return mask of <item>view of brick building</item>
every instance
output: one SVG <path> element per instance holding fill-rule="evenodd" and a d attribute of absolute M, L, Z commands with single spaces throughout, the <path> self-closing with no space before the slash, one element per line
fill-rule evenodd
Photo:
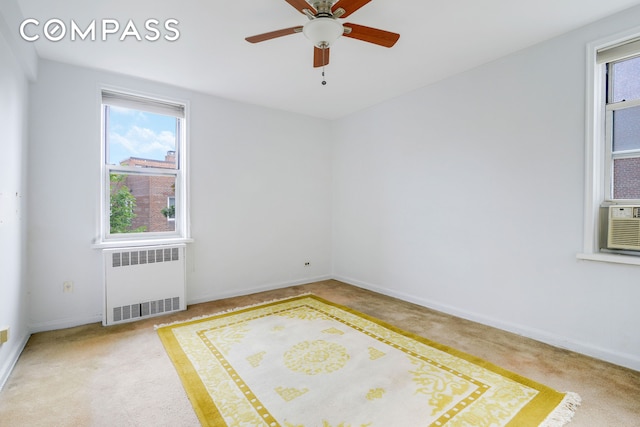
<path fill-rule="evenodd" d="M 132 230 L 142 226 L 146 227 L 146 232 L 163 232 L 175 230 L 175 222 L 173 216 L 167 218 L 162 211 L 175 203 L 175 178 L 171 176 L 145 175 L 128 174 L 125 183 L 136 200 L 135 217 L 132 222 Z M 175 169 L 176 165 L 175 151 L 168 151 L 164 160 L 156 160 L 132 157 L 122 161 L 120 165 L 126 165 L 141 168 Z"/>

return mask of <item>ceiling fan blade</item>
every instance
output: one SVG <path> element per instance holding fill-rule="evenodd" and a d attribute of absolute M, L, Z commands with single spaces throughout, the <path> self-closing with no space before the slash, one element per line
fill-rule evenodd
<path fill-rule="evenodd" d="M 329 64 L 329 60 L 330 50 L 331 49 L 327 48 L 322 49 L 314 46 L 314 67 L 321 67 Z"/>
<path fill-rule="evenodd" d="M 344 28 L 350 28 L 351 32 L 345 31 L 344 36 L 390 48 L 396 43 L 400 36 L 399 34 L 378 29 L 355 24 L 345 23 Z"/>
<path fill-rule="evenodd" d="M 317 11 L 308 3 L 304 0 L 284 0 L 288 3 L 293 7 L 300 12 L 304 14 L 304 9 L 309 9 L 314 15 Z"/>
<path fill-rule="evenodd" d="M 296 27 L 292 27 L 269 32 L 257 35 L 251 36 L 244 39 L 251 43 L 256 43 L 287 35 L 298 33 L 302 32 L 302 26 L 298 26 Z"/>
<path fill-rule="evenodd" d="M 345 13 L 340 16 L 343 18 L 358 10 L 360 8 L 370 2 L 372 0 L 339 0 L 332 8 L 332 13 L 339 8 L 345 9 Z"/>

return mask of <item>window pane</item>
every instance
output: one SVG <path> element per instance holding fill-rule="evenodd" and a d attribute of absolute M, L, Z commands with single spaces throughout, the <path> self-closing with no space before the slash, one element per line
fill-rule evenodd
<path fill-rule="evenodd" d="M 175 222 L 166 220 L 172 213 L 166 204 L 169 197 L 175 198 L 175 188 L 176 180 L 174 176 L 169 176 L 145 174 L 132 174 L 116 173 L 110 175 L 110 230 L 112 234 L 137 232 L 160 232 L 175 231 Z"/>
<path fill-rule="evenodd" d="M 175 198 L 174 196 L 170 196 L 167 200 L 167 208 L 165 216 L 170 221 L 175 220 Z"/>
<path fill-rule="evenodd" d="M 634 107 L 614 111 L 613 122 L 613 151 L 615 152 L 629 150 L 640 149 L 640 106 Z"/>
<path fill-rule="evenodd" d="M 626 158 L 614 160 L 613 183 L 613 195 L 614 199 L 640 199 L 640 158 Z"/>
<path fill-rule="evenodd" d="M 143 167 L 176 168 L 176 142 L 177 118 L 169 116 L 113 106 L 106 106 L 108 121 L 107 139 L 108 149 L 107 163 L 113 165 L 125 165 Z"/>
<path fill-rule="evenodd" d="M 637 78 L 640 73 L 640 57 L 633 58 L 611 64 L 613 67 L 613 100 L 608 102 L 619 102 L 627 99 L 627 101 L 640 98 L 640 80 Z"/>

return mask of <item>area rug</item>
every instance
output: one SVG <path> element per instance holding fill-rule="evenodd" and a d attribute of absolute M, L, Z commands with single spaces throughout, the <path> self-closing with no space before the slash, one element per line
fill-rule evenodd
<path fill-rule="evenodd" d="M 158 332 L 167 352 L 174 364 L 202 426 L 328 427 L 509 426 L 562 426 L 570 420 L 581 399 L 575 393 L 561 393 L 472 356 L 399 329 L 382 321 L 312 295 L 304 295 L 171 325 L 159 326 Z"/>

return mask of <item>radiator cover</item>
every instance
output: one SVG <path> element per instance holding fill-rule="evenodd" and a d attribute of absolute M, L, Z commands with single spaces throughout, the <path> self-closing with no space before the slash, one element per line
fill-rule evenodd
<path fill-rule="evenodd" d="M 103 326 L 111 325 L 139 320 L 145 318 L 157 316 L 186 309 L 186 265 L 185 261 L 186 245 L 181 244 L 167 246 L 163 245 L 157 246 L 133 247 L 103 250 L 104 280 L 104 303 Z"/>

